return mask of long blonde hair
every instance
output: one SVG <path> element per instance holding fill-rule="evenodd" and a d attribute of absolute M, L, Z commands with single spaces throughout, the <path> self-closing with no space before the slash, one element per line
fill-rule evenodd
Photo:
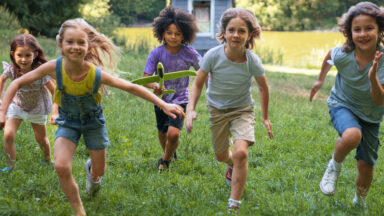
<path fill-rule="evenodd" d="M 84 60 L 92 63 L 100 67 L 105 71 L 112 74 L 116 71 L 118 62 L 121 55 L 121 50 L 107 37 L 103 34 L 100 33 L 83 19 L 79 18 L 71 19 L 66 21 L 62 24 L 56 37 L 57 43 L 62 43 L 64 33 L 67 29 L 72 28 L 81 29 L 87 34 L 88 38 L 88 42 L 89 48 L 85 57 Z"/>

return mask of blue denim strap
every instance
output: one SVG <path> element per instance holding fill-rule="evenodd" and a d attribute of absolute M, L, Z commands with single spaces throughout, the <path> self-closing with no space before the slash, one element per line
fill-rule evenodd
<path fill-rule="evenodd" d="M 95 66 L 96 68 L 95 79 L 92 93 L 94 94 L 98 93 L 98 91 L 101 81 L 101 69 L 99 67 Z"/>
<path fill-rule="evenodd" d="M 62 74 L 62 57 L 61 57 L 56 60 L 56 78 L 57 88 L 61 91 L 65 88 L 63 87 Z"/>

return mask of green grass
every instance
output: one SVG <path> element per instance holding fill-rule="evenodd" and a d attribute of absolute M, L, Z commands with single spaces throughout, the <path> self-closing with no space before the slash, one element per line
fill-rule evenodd
<path fill-rule="evenodd" d="M 134 96 L 121 91 L 109 88 L 111 94 L 103 96 L 103 104 L 109 138 L 111 143 L 107 150 L 107 170 L 103 178 L 103 187 L 98 197 L 90 199 L 85 192 L 85 182 L 86 176 L 84 165 L 89 156 L 82 140 L 74 155 L 73 174 L 79 186 L 82 200 L 88 215 L 225 215 L 225 209 L 230 192 L 224 181 L 226 166 L 216 161 L 211 145 L 208 116 L 205 95 L 200 98 L 197 109 L 198 116 L 191 135 L 182 130 L 178 152 L 179 160 L 171 165 L 170 172 L 158 173 L 156 169 L 157 160 L 163 155 L 158 141 L 152 104 Z M 326 82 L 313 102 L 308 101 L 310 89 L 317 76 L 290 74 L 267 71 L 266 75 L 270 86 L 270 117 L 275 138 L 269 141 L 267 132 L 260 120 L 260 105 L 256 84 L 253 85 L 253 95 L 257 120 L 255 127 L 256 143 L 249 150 L 249 172 L 241 206 L 241 215 L 382 215 L 384 211 L 384 202 L 382 189 L 384 166 L 382 153 L 380 150 L 373 183 L 367 199 L 368 207 L 367 213 L 352 206 L 357 169 L 352 152 L 345 160 L 343 171 L 339 179 L 337 193 L 332 197 L 325 196 L 320 192 L 319 184 L 327 163 L 331 157 L 337 134 L 330 123 L 326 100 L 335 79 L 331 76 L 327 77 Z M 42 155 L 29 124 L 23 123 L 16 135 L 17 161 L 14 169 L 8 173 L 0 173 L 0 215 L 72 215 L 72 210 L 61 188 L 53 166 L 42 164 Z M 141 77 L 148 53 L 127 52 L 120 65 L 121 70 L 130 73 L 124 73 L 124 77 L 130 80 Z M 48 125 L 47 131 L 52 148 L 56 126 Z M 3 150 L 0 146 L 0 167 L 6 166 Z"/>

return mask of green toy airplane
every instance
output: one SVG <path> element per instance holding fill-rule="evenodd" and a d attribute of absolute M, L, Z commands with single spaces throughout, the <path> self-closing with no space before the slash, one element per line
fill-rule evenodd
<path fill-rule="evenodd" d="M 164 68 L 161 62 L 160 61 L 157 65 L 157 75 L 155 75 L 147 77 L 140 78 L 132 81 L 132 83 L 143 85 L 155 82 L 159 82 L 159 85 L 160 89 L 163 88 L 165 79 L 166 80 L 171 80 L 180 78 L 188 76 L 197 76 L 196 72 L 189 70 L 180 71 L 167 73 L 164 73 Z M 164 90 L 163 94 L 168 94 L 175 93 L 175 90 L 170 89 L 168 90 Z"/>

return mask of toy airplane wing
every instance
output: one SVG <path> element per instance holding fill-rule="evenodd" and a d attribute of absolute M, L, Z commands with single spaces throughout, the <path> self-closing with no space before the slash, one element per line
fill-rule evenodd
<path fill-rule="evenodd" d="M 195 76 L 197 75 L 195 71 L 187 70 L 183 71 L 180 71 L 168 73 L 164 74 L 164 80 L 169 80 L 176 79 L 188 76 Z M 143 85 L 155 82 L 159 82 L 161 79 L 159 75 L 152 75 L 154 76 L 145 77 L 134 80 L 131 82 L 133 83 L 141 85 Z"/>
<path fill-rule="evenodd" d="M 143 85 L 155 82 L 159 82 L 160 81 L 160 77 L 157 75 L 153 75 L 155 76 L 150 76 L 137 79 L 132 81 L 132 83 L 139 84 L 139 85 Z"/>

